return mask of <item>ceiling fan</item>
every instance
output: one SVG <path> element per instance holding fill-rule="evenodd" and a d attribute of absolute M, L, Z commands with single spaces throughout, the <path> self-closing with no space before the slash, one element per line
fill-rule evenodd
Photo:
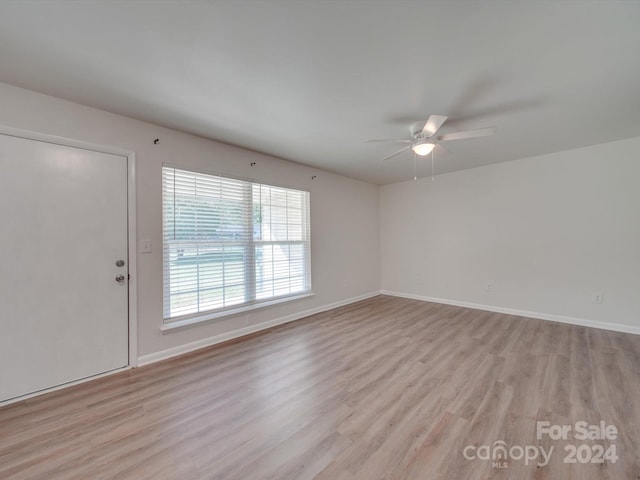
<path fill-rule="evenodd" d="M 411 139 L 381 139 L 367 140 L 366 143 L 401 143 L 408 144 L 401 149 L 387 156 L 382 160 L 387 160 L 408 150 L 411 149 L 418 155 L 425 156 L 432 152 L 436 146 L 444 147 L 439 143 L 445 141 L 456 140 L 480 137 L 492 135 L 496 131 L 496 127 L 489 127 L 472 130 L 449 133 L 438 136 L 434 136 L 443 124 L 444 124 L 448 117 L 443 115 L 431 115 L 424 124 L 421 122 L 413 123 L 410 128 Z"/>

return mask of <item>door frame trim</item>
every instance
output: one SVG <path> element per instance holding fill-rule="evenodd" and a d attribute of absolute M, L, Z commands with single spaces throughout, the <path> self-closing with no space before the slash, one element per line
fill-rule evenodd
<path fill-rule="evenodd" d="M 125 369 L 137 367 L 138 362 L 137 345 L 138 330 L 137 325 L 137 274 L 136 195 L 136 160 L 134 151 L 125 149 L 97 144 L 8 126 L 0 125 L 0 134 L 21 138 L 87 150 L 96 152 L 121 156 L 127 158 L 127 212 L 129 279 L 128 284 L 128 365 L 120 369 L 95 375 L 72 382 L 74 384 L 92 380 L 100 376 L 108 375 Z M 59 389 L 70 384 L 66 384 L 12 399 L 7 402 L 12 403 L 33 395 L 45 393 Z M 0 402 L 1 407 L 6 402 Z"/>

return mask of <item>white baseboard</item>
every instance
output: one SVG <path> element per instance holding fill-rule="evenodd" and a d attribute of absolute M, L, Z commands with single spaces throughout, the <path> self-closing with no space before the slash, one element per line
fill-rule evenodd
<path fill-rule="evenodd" d="M 258 324 L 248 326 L 238 329 L 178 346 L 138 357 L 138 366 L 142 366 L 164 360 L 196 350 L 220 343 L 290 322 L 335 308 L 343 306 L 373 297 L 379 295 L 381 291 L 373 291 L 361 295 L 318 307 L 306 310 Z"/>
<path fill-rule="evenodd" d="M 563 323 L 581 326 L 633 334 L 640 335 L 640 327 L 623 324 L 597 321 L 578 318 L 574 317 L 528 311 L 489 305 L 479 304 L 463 301 L 453 300 L 385 290 L 381 290 L 381 294 L 436 303 L 463 307 L 467 308 L 532 318 Z"/>
<path fill-rule="evenodd" d="M 2 407 L 32 398 L 50 393 L 101 378 L 113 375 L 129 370 L 133 367 L 129 365 L 124 367 L 87 377 L 65 383 L 52 387 L 27 394 L 9 399 L 0 401 L 0 407 Z"/>

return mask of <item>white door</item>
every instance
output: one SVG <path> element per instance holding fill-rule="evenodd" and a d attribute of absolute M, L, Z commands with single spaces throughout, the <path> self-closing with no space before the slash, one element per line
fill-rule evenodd
<path fill-rule="evenodd" d="M 0 401 L 27 394 L 123 367 L 128 365 L 127 157 L 0 134 Z M 124 262 L 123 267 L 115 264 L 120 260 Z"/>

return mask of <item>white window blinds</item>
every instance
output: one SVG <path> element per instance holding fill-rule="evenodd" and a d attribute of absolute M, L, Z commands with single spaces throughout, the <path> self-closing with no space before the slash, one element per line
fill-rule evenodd
<path fill-rule="evenodd" d="M 309 292 L 311 288 L 310 253 L 309 198 L 308 192 L 212 175 L 164 166 L 163 171 L 163 203 L 164 319 L 168 322 L 213 311 L 230 309 Z"/>

